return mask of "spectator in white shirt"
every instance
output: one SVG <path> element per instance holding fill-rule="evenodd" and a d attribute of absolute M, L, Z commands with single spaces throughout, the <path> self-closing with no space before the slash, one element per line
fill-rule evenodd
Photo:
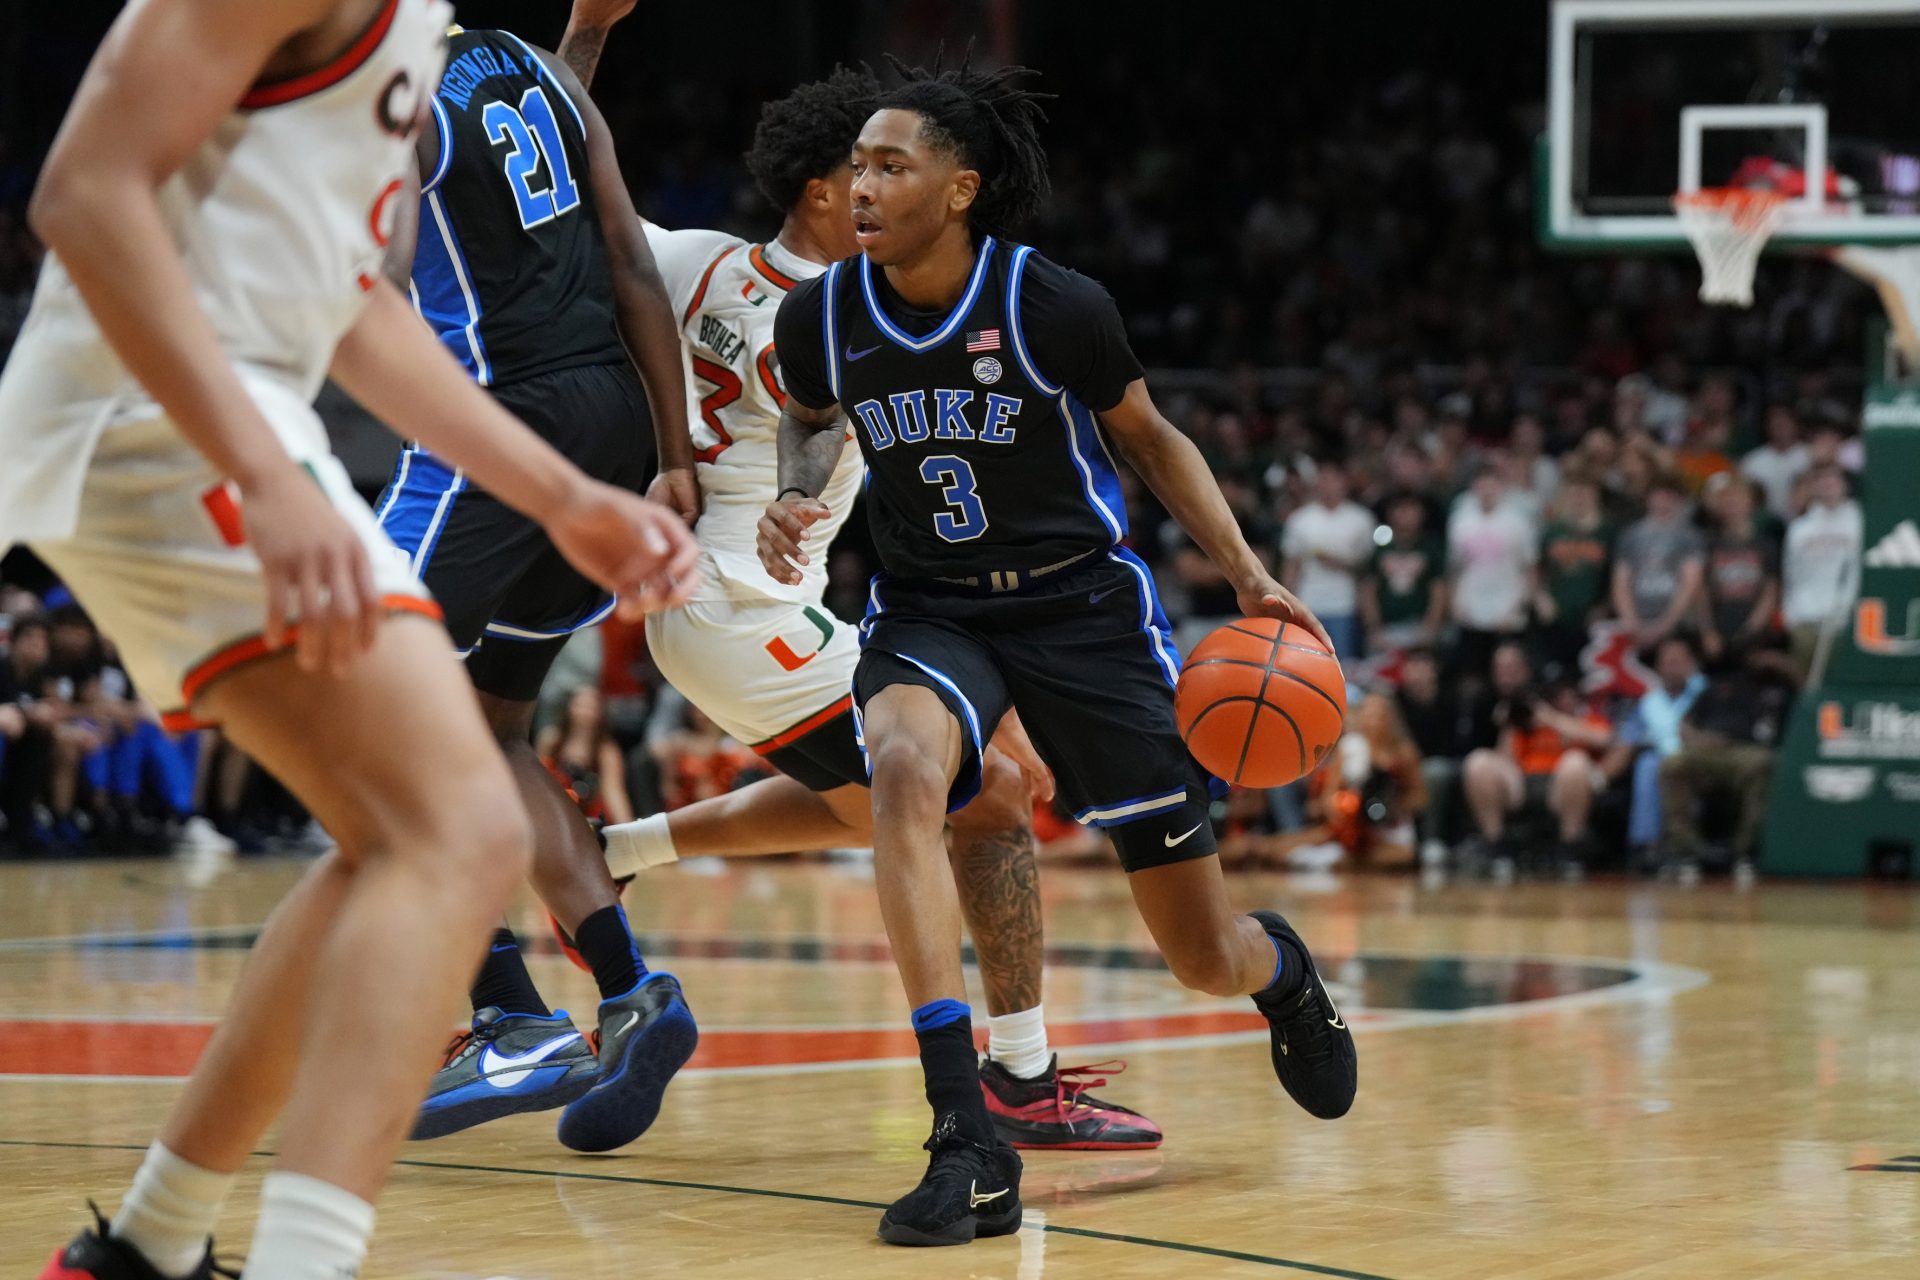
<path fill-rule="evenodd" d="M 1349 473 L 1339 460 L 1322 460 L 1313 481 L 1313 500 L 1296 510 L 1285 522 L 1282 537 L 1283 581 L 1322 622 L 1342 659 L 1362 657 L 1358 607 L 1358 582 L 1371 557 L 1377 520 L 1367 509 L 1349 499 Z"/>
<path fill-rule="evenodd" d="M 1794 664 L 1803 680 L 1809 671 L 1822 627 L 1854 601 L 1858 587 L 1858 566 L 1863 534 L 1861 509 L 1850 497 L 1845 471 L 1836 463 L 1818 465 L 1808 475 L 1806 485 L 1810 501 L 1807 510 L 1789 525 L 1784 546 L 1782 574 L 1782 614 L 1789 633 Z"/>
<path fill-rule="evenodd" d="M 1485 675 L 1497 644 L 1520 634 L 1528 623 L 1527 609 L 1536 589 L 1537 541 L 1532 523 L 1507 500 L 1501 466 L 1489 462 L 1477 472 L 1467 502 L 1455 507 L 1448 524 L 1449 593 L 1453 618 L 1459 629 L 1456 664 L 1462 674 Z"/>
<path fill-rule="evenodd" d="M 1767 510 L 1783 522 L 1792 519 L 1794 490 L 1797 482 L 1811 463 L 1810 451 L 1802 439 L 1799 420 L 1790 405 L 1777 403 L 1769 408 L 1765 422 L 1766 443 L 1748 453 L 1739 464 L 1741 472 L 1760 486 L 1764 493 Z"/>

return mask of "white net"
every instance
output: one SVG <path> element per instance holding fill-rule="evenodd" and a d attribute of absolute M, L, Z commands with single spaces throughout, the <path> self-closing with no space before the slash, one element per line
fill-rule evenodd
<path fill-rule="evenodd" d="M 1698 296 L 1705 302 L 1749 307 L 1753 304 L 1752 287 L 1759 255 L 1777 223 L 1784 201 L 1779 192 L 1745 188 L 1713 188 L 1676 194 L 1673 201 L 1679 222 L 1698 253 L 1704 279 Z"/>

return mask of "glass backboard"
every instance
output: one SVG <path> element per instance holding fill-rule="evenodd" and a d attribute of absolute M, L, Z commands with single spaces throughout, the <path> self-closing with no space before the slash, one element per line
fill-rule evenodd
<path fill-rule="evenodd" d="M 1686 241 L 1671 206 L 1676 192 L 1731 185 L 1767 185 L 1788 198 L 1773 244 L 1920 243 L 1920 117 L 1912 87 L 1920 61 L 1920 0 L 1557 0 L 1551 21 L 1548 126 L 1540 164 L 1541 232 L 1546 243 L 1564 248 L 1685 247 Z"/>

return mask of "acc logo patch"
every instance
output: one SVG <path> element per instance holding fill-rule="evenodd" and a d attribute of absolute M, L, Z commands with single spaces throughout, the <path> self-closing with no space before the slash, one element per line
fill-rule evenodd
<path fill-rule="evenodd" d="M 1002 365 L 998 359 L 988 356 L 982 356 L 973 363 L 973 373 L 977 380 L 984 384 L 993 384 L 1001 379 L 1003 372 Z"/>

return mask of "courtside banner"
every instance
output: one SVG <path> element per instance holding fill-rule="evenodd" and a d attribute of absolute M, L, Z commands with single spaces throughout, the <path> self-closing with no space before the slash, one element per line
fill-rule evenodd
<path fill-rule="evenodd" d="M 1863 414 L 1865 462 L 1859 481 L 1863 528 L 1858 597 L 1837 638 L 1824 682 L 1830 685 L 1920 686 L 1920 370 L 1901 370 L 1885 351 L 1885 323 L 1872 326 Z"/>

